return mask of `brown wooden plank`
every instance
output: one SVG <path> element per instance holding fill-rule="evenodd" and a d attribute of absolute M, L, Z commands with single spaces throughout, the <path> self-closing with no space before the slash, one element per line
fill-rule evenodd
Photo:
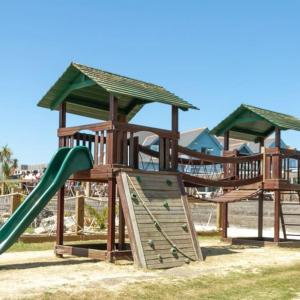
<path fill-rule="evenodd" d="M 84 248 L 69 246 L 60 245 L 56 245 L 55 248 L 55 253 L 59 255 L 68 254 L 68 255 L 84 257 L 92 258 L 94 259 L 105 260 L 106 258 L 107 253 L 106 250 L 100 250 Z"/>
<path fill-rule="evenodd" d="M 157 216 L 156 220 L 161 224 L 167 226 L 171 225 L 175 226 L 178 225 L 178 226 L 183 224 L 187 222 L 187 219 L 183 216 L 179 217 L 173 216 L 169 216 L 171 217 L 162 218 L 158 218 Z M 154 220 L 150 217 L 149 218 L 144 216 L 137 216 L 137 221 L 138 219 L 139 224 L 143 225 L 144 224 L 153 224 Z M 172 224 L 167 224 L 170 223 Z"/>
<path fill-rule="evenodd" d="M 98 146 L 99 138 L 99 134 L 98 130 L 95 134 L 94 152 L 94 165 L 98 165 L 100 163 L 98 162 L 99 156 L 98 152 L 99 150 L 99 144 Z"/>
<path fill-rule="evenodd" d="M 170 250 L 172 247 L 173 246 L 168 243 L 158 245 L 156 241 L 154 241 L 154 249 L 145 242 L 141 243 L 143 244 L 143 248 L 146 256 L 152 253 L 170 253 Z M 191 245 L 191 240 L 189 239 L 190 240 L 187 239 L 185 244 L 182 240 L 180 244 L 176 244 L 177 247 L 186 254 L 194 255 L 195 257 L 195 251 Z"/>
<path fill-rule="evenodd" d="M 132 204 L 132 201 L 128 201 L 130 198 L 130 193 L 127 180 L 126 173 L 121 173 L 117 178 L 120 185 L 118 185 L 119 188 L 120 198 L 122 202 L 122 206 L 127 208 L 126 212 L 124 215 L 126 224 L 129 230 L 129 236 L 131 243 L 135 246 L 132 250 L 135 263 L 140 266 L 144 268 L 146 267 L 146 263 L 142 247 L 141 242 L 140 234 L 138 229 Z"/>
<path fill-rule="evenodd" d="M 161 232 L 152 230 L 152 231 L 146 228 L 144 228 L 139 230 L 140 235 L 143 240 L 149 239 L 149 238 L 153 237 L 153 239 L 160 240 L 165 240 L 165 238 L 162 234 Z M 171 230 L 169 231 L 165 231 L 169 234 L 168 235 L 172 240 L 173 241 L 179 241 L 187 238 L 190 237 L 190 234 L 186 233 L 179 232 L 177 231 Z"/>
<path fill-rule="evenodd" d="M 182 199 L 183 205 L 187 219 L 188 228 L 191 233 L 192 243 L 193 241 L 194 250 L 196 251 L 197 257 L 198 259 L 203 260 L 203 256 L 199 244 L 197 237 L 196 231 L 193 223 L 191 213 L 188 204 L 187 200 L 187 196 L 185 194 L 185 189 L 183 184 L 182 179 L 179 175 L 177 178 L 180 189 L 182 195 Z"/>
<path fill-rule="evenodd" d="M 138 191 L 139 195 L 143 198 L 143 197 L 148 198 L 154 198 L 171 199 L 178 199 L 180 196 L 181 195 L 177 192 L 179 191 L 159 191 L 151 190 L 141 191 L 142 190 Z M 131 187 L 131 192 L 135 192 L 134 191 Z"/>
<path fill-rule="evenodd" d="M 123 133 L 123 137 L 122 141 L 123 141 L 122 147 L 123 153 L 123 159 L 122 163 L 125 165 L 128 165 L 128 146 L 127 137 L 127 133 L 125 130 Z"/>
<path fill-rule="evenodd" d="M 124 183 L 121 177 L 121 175 L 117 176 L 117 183 L 118 191 L 121 203 L 122 203 L 122 208 L 124 212 L 124 216 L 127 229 L 130 241 L 131 248 L 132 250 L 132 254 L 135 261 L 137 263 L 139 262 L 136 237 L 134 233 L 134 227 L 132 218 L 130 218 L 130 211 L 128 203 L 126 200 L 126 195 L 124 185 Z"/>

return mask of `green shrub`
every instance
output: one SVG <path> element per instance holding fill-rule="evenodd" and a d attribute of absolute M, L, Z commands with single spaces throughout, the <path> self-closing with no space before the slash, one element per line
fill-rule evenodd
<path fill-rule="evenodd" d="M 108 209 L 107 207 L 105 208 L 100 212 L 99 212 L 94 208 L 91 206 L 87 204 L 85 204 L 85 207 L 87 211 L 87 213 L 89 217 L 94 219 L 97 227 L 101 228 L 99 229 L 101 230 L 105 229 L 107 225 L 108 213 Z"/>

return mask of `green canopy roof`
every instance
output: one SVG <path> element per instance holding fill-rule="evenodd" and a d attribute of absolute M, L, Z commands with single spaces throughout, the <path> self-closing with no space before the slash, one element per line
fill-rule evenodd
<path fill-rule="evenodd" d="M 160 86 L 111 73 L 100 70 L 75 63 L 72 63 L 63 74 L 39 102 L 37 106 L 58 110 L 60 103 L 66 100 L 67 112 L 97 119 L 107 120 L 109 108 L 109 95 L 113 93 L 119 100 L 118 106 L 119 112 L 126 115 L 129 121 L 146 103 L 157 102 L 176 106 L 182 110 L 197 109 L 196 107 L 182 99 Z"/>
<path fill-rule="evenodd" d="M 275 129 L 277 127 L 283 130 L 293 129 L 294 130 L 300 131 L 300 119 L 286 114 L 279 113 L 272 111 L 255 107 L 253 106 L 242 104 L 242 105 L 215 127 L 215 128 L 211 130 L 211 133 L 219 136 L 223 135 L 225 131 L 230 131 L 230 137 L 235 138 L 257 142 L 261 138 L 265 138 L 269 136 Z"/>

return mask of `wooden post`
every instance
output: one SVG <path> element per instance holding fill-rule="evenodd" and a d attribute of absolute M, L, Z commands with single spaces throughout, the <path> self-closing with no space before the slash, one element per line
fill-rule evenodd
<path fill-rule="evenodd" d="M 118 195 L 119 203 L 119 225 L 118 250 L 122 250 L 124 249 L 125 241 L 125 220 L 122 206 L 121 202 L 120 195 Z M 129 164 L 128 163 L 128 153 L 127 148 L 128 150 L 127 136 L 127 132 L 123 132 L 122 139 L 122 147 L 123 152 L 121 156 L 122 156 L 122 163 L 125 165 Z M 119 122 L 123 123 L 127 123 L 127 119 L 126 115 L 120 113 L 119 118 Z"/>
<path fill-rule="evenodd" d="M 115 248 L 115 214 L 116 194 L 116 178 L 114 177 L 108 180 L 108 222 L 107 253 L 107 259 L 110 263 L 111 262 L 113 261 L 112 252 Z"/>
<path fill-rule="evenodd" d="M 57 221 L 56 240 L 56 244 L 59 245 L 63 245 L 64 222 L 64 194 L 65 190 L 64 186 L 58 191 L 57 202 Z M 66 126 L 66 103 L 64 102 L 60 105 L 59 116 L 59 128 L 65 128 Z M 60 137 L 59 142 L 59 147 L 61 147 L 65 146 L 65 139 Z M 62 257 L 62 255 L 57 255 L 58 257 Z"/>
<path fill-rule="evenodd" d="M 274 242 L 279 242 L 280 240 L 280 207 L 281 195 L 280 191 L 276 190 L 274 194 L 275 194 L 274 205 Z"/>
<path fill-rule="evenodd" d="M 263 206 L 264 196 L 263 191 L 259 194 L 258 203 L 258 239 L 263 239 Z"/>
<path fill-rule="evenodd" d="M 217 231 L 221 231 L 222 227 L 222 206 L 220 203 L 216 205 L 216 225 Z"/>
<path fill-rule="evenodd" d="M 227 238 L 228 234 L 228 203 L 222 203 L 221 213 L 222 215 L 222 238 Z M 224 152 L 229 150 L 229 131 L 226 131 L 224 134 Z M 224 166 L 224 176 L 226 179 L 227 175 L 227 168 L 228 167 Z M 224 190 L 225 193 L 228 191 Z"/>
<path fill-rule="evenodd" d="M 86 197 L 90 197 L 91 195 L 91 183 L 90 182 L 86 182 L 85 185 L 85 195 Z"/>
<path fill-rule="evenodd" d="M 11 198 L 10 205 L 10 213 L 13 214 L 20 204 L 21 202 L 21 195 L 17 193 L 15 193 L 11 196 L 10 200 Z"/>
<path fill-rule="evenodd" d="M 76 233 L 77 235 L 81 233 L 82 235 L 82 231 L 84 228 L 84 200 L 85 200 L 83 195 L 80 195 L 79 191 L 77 191 L 76 194 L 76 201 L 75 205 L 76 209 L 75 213 L 76 215 Z"/>
<path fill-rule="evenodd" d="M 276 127 L 275 130 L 275 147 L 276 147 L 280 148 L 281 146 L 281 132 L 280 128 Z"/>
<path fill-rule="evenodd" d="M 113 164 L 117 162 L 117 149 L 116 144 L 117 140 L 116 129 L 112 129 L 107 131 L 107 148 L 108 164 Z M 110 110 L 109 117 L 111 122 L 115 123 L 117 120 L 118 101 L 116 97 L 114 97 L 111 93 L 110 98 Z"/>
<path fill-rule="evenodd" d="M 107 260 L 112 263 L 113 257 L 112 253 L 115 248 L 115 220 L 116 212 L 115 214 L 116 196 L 116 179 L 114 175 L 108 180 L 108 225 L 107 248 Z M 112 165 L 116 162 L 117 158 L 116 139 L 117 139 L 116 135 L 116 131 L 113 129 L 108 132 L 108 143 L 107 147 L 108 155 L 109 162 L 108 163 Z M 110 94 L 110 119 L 113 123 L 117 121 L 118 106 L 118 102 L 117 98 Z"/>
<path fill-rule="evenodd" d="M 125 241 L 125 220 L 122 205 L 120 197 L 120 194 L 119 197 L 119 230 L 118 247 L 119 250 L 123 250 L 124 249 Z"/>
<path fill-rule="evenodd" d="M 161 137 L 159 137 L 159 171 L 164 171 L 165 169 L 165 139 Z"/>
<path fill-rule="evenodd" d="M 224 147 L 223 145 L 224 151 L 228 151 L 229 149 L 229 137 L 230 139 L 229 131 L 226 131 L 224 134 Z"/>
<path fill-rule="evenodd" d="M 274 194 L 275 194 L 274 205 L 274 242 L 279 242 L 280 238 L 280 208 L 281 202 L 280 204 L 281 199 L 281 195 L 280 190 L 276 190 Z M 281 168 L 282 170 L 280 154 L 278 152 L 278 156 L 274 157 L 273 162 L 273 178 L 279 180 L 281 179 Z M 275 130 L 275 147 L 279 149 L 280 149 L 281 143 L 281 132 L 280 128 L 276 127 Z"/>
<path fill-rule="evenodd" d="M 135 169 L 139 169 L 139 139 L 138 137 L 134 137 L 133 140 L 133 168 Z"/>
<path fill-rule="evenodd" d="M 178 139 L 174 137 L 173 136 L 171 148 L 172 153 L 171 154 L 171 166 L 172 170 L 177 171 L 178 165 Z M 178 133 L 179 125 L 178 118 L 179 120 L 178 107 L 174 106 L 173 106 L 172 107 L 172 131 L 173 135 L 179 134 Z"/>
<path fill-rule="evenodd" d="M 222 203 L 222 238 L 227 238 L 228 236 L 228 229 L 227 231 L 228 227 L 228 203 Z"/>
<path fill-rule="evenodd" d="M 258 239 L 263 239 L 263 208 L 264 194 L 263 190 L 262 190 L 258 198 Z M 259 148 L 259 152 L 261 153 L 265 153 L 264 148 L 264 139 L 262 138 L 260 139 Z M 265 156 L 264 154 L 263 161 L 263 162 L 261 162 L 262 173 L 265 178 L 264 171 L 264 163 Z"/>

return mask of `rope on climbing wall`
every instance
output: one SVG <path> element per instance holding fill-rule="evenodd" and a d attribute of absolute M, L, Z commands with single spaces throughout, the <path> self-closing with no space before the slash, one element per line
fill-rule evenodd
<path fill-rule="evenodd" d="M 196 260 L 187 255 L 179 248 L 173 242 L 169 237 L 168 235 L 162 228 L 159 221 L 155 217 L 147 206 L 145 202 L 140 195 L 128 174 L 126 174 L 126 175 L 130 182 L 139 199 L 144 207 L 151 218 L 155 226 L 158 230 L 170 244 L 173 247 L 170 249 L 174 248 L 185 257 L 192 261 L 194 261 Z"/>

